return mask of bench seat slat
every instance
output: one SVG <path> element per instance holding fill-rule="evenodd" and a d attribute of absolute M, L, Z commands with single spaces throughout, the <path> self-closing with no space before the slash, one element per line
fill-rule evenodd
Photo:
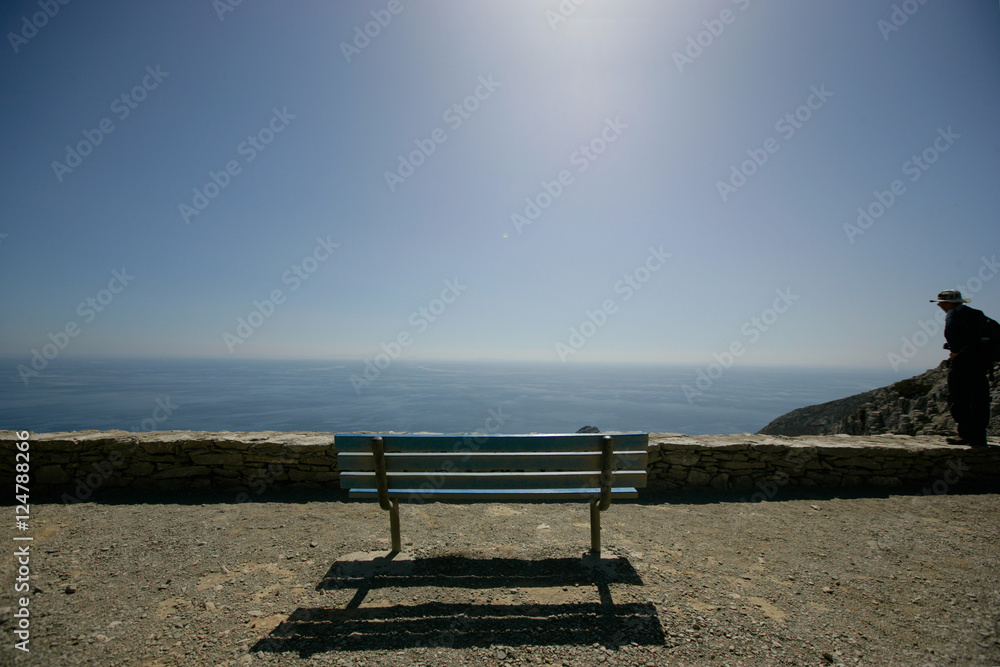
<path fill-rule="evenodd" d="M 601 471 L 583 471 L 579 472 L 431 472 L 427 473 L 413 472 L 387 472 L 388 488 L 419 488 L 425 485 L 439 489 L 480 489 L 491 490 L 553 488 L 578 488 L 601 489 Z M 341 487 L 347 489 L 376 487 L 376 475 L 369 472 L 343 472 L 340 476 Z M 646 470 L 625 470 L 612 472 L 612 483 L 621 486 L 645 486 Z"/>
<path fill-rule="evenodd" d="M 574 488 L 534 489 L 509 489 L 505 490 L 489 489 L 406 489 L 389 487 L 389 497 L 405 502 L 469 502 L 476 501 L 491 502 L 500 501 L 589 500 L 599 497 L 600 493 L 599 489 Z M 613 487 L 611 491 L 612 499 L 631 499 L 639 497 L 637 489 L 630 487 Z M 377 499 L 377 488 L 357 488 L 350 491 L 350 498 L 363 499 Z"/>
<path fill-rule="evenodd" d="M 445 453 L 390 453 L 385 456 L 388 471 L 483 471 L 507 469 L 529 471 L 592 471 L 601 469 L 601 454 L 596 452 L 532 452 L 516 454 L 493 452 L 477 452 L 468 454 Z M 338 455 L 338 468 L 342 471 L 375 471 L 374 455 L 364 452 L 343 452 Z M 648 456 L 645 451 L 621 451 L 614 454 L 612 468 L 617 469 L 646 469 Z"/>
<path fill-rule="evenodd" d="M 601 438 L 606 435 L 613 436 L 615 450 L 645 450 L 648 440 L 648 433 L 559 434 L 489 435 L 464 434 L 442 435 L 408 434 L 336 434 L 334 444 L 338 452 L 371 452 L 371 439 L 376 436 L 382 437 L 385 452 L 451 452 L 466 453 L 471 451 L 512 452 L 591 451 L 601 451 Z"/>

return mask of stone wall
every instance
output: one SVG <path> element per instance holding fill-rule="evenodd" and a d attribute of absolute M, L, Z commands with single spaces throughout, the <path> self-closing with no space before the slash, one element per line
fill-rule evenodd
<path fill-rule="evenodd" d="M 940 493 L 956 490 L 957 485 L 990 487 L 1000 480 L 1000 447 L 977 449 L 946 444 L 943 437 L 890 435 L 856 436 L 841 435 L 788 437 L 744 434 L 739 435 L 696 436 L 650 434 L 649 485 L 677 489 L 704 488 L 745 491 L 751 499 L 765 499 L 774 495 L 779 488 L 904 487 Z"/>
<path fill-rule="evenodd" d="M 273 488 L 303 488 L 338 487 L 338 476 L 333 434 L 321 433 L 268 432 L 248 433 L 173 431 L 138 433 L 122 431 L 83 431 L 68 433 L 29 434 L 29 445 L 32 493 L 68 494 L 70 500 L 84 501 L 97 492 L 107 489 L 125 489 L 156 492 L 182 490 L 233 490 L 239 502 Z M 0 431 L 0 478 L 10 479 L 17 473 L 14 469 L 16 434 L 11 431 Z"/>
<path fill-rule="evenodd" d="M 237 503 L 273 488 L 339 488 L 334 435 L 327 433 L 266 432 L 252 433 L 172 431 L 147 433 L 85 431 L 29 435 L 30 493 L 59 495 L 64 502 L 85 501 L 107 489 L 127 489 L 139 491 L 214 490 L 232 491 Z M 976 450 L 948 445 L 937 436 L 811 436 L 789 437 L 744 434 L 698 436 L 650 434 L 649 482 L 651 488 L 729 490 L 744 491 L 749 499 L 767 499 L 783 487 L 911 487 L 941 494 L 962 486 L 994 484 L 1000 474 L 1000 446 Z M 0 430 L 0 479 L 15 480 L 16 433 Z"/>

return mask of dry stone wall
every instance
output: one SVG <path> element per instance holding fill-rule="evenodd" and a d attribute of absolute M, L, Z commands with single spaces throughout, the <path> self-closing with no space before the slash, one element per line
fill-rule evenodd
<path fill-rule="evenodd" d="M 960 484 L 967 486 L 990 486 L 1000 479 L 1000 446 L 977 449 L 946 444 L 943 437 L 888 435 L 862 436 L 837 435 L 792 437 L 753 435 L 684 436 L 653 433 L 650 437 L 650 458 L 648 466 L 650 485 L 676 489 L 705 488 L 746 492 L 748 499 L 761 500 L 773 497 L 781 488 L 838 487 L 918 488 L 938 494 L 956 490 Z"/>
<path fill-rule="evenodd" d="M 339 488 L 334 434 L 306 432 L 269 432 L 249 433 L 176 431 L 145 433 L 84 431 L 71 433 L 29 434 L 30 492 L 56 494 L 66 502 L 83 502 L 108 489 L 160 492 L 187 490 L 232 490 L 236 502 L 249 500 L 271 488 Z M 744 434 L 695 436 L 651 433 L 649 443 L 649 486 L 661 489 L 699 489 L 744 492 L 747 499 L 762 500 L 775 496 L 781 488 L 834 487 L 923 488 L 925 492 L 946 493 L 962 486 L 993 484 L 1000 478 L 1000 446 L 977 450 L 947 445 L 942 437 L 889 435 L 861 436 L 836 435 L 788 437 Z M 0 430 L 0 478 L 14 480 L 17 433 Z"/>

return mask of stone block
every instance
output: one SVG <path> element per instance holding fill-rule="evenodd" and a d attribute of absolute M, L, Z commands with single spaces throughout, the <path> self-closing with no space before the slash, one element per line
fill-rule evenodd
<path fill-rule="evenodd" d="M 316 465 L 331 466 L 336 464 L 336 457 L 332 452 L 328 454 L 312 454 L 304 455 L 299 458 L 300 462 L 310 465 Z"/>
<path fill-rule="evenodd" d="M 84 444 L 74 440 L 64 439 L 54 439 L 52 440 L 39 440 L 32 443 L 32 450 L 52 451 L 63 452 L 79 452 L 84 450 Z"/>
<path fill-rule="evenodd" d="M 39 467 L 35 470 L 32 482 L 39 485 L 63 485 L 71 482 L 71 478 L 61 465 L 44 465 Z"/>
<path fill-rule="evenodd" d="M 180 446 L 181 450 L 187 452 L 194 452 L 215 451 L 215 443 L 209 438 L 199 435 L 189 438 L 178 438 L 177 442 Z"/>
<path fill-rule="evenodd" d="M 257 443 L 252 446 L 245 448 L 247 459 L 252 461 L 251 457 L 263 460 L 273 460 L 279 458 L 298 458 L 283 445 L 270 443 Z"/>
<path fill-rule="evenodd" d="M 838 461 L 837 465 L 841 467 L 860 468 L 864 468 L 870 470 L 879 470 L 882 468 L 882 464 L 876 459 L 856 456 Z"/>
<path fill-rule="evenodd" d="M 785 453 L 790 449 L 788 445 L 784 444 L 758 443 L 750 446 L 750 450 L 754 452 L 771 453 Z"/>
<path fill-rule="evenodd" d="M 191 462 L 197 465 L 212 466 L 223 466 L 227 465 L 234 466 L 239 466 L 243 464 L 244 460 L 243 456 L 237 452 L 222 452 L 218 453 L 205 453 L 199 454 L 191 453 L 190 458 Z"/>
<path fill-rule="evenodd" d="M 668 491 L 680 488 L 680 485 L 660 478 L 648 479 L 646 489 L 651 492 L 659 492 Z"/>
<path fill-rule="evenodd" d="M 664 471 L 662 476 L 665 478 L 677 480 L 685 480 L 688 478 L 689 470 L 685 468 L 677 467 Z"/>
<path fill-rule="evenodd" d="M 212 444 L 215 448 L 219 449 L 230 450 L 228 449 L 244 451 L 251 449 L 250 448 L 247 443 L 242 441 L 226 439 L 215 439 Z"/>
<path fill-rule="evenodd" d="M 766 469 L 768 466 L 764 463 L 756 461 L 732 461 L 727 463 L 724 467 L 730 470 L 759 470 Z"/>
<path fill-rule="evenodd" d="M 133 462 L 126 470 L 127 474 L 138 477 L 145 477 L 154 473 L 156 468 L 155 465 L 149 462 L 141 461 Z"/>
<path fill-rule="evenodd" d="M 714 453 L 719 452 L 723 452 L 727 455 L 733 452 L 739 452 L 744 451 L 753 446 L 743 442 L 739 442 L 735 443 L 716 444 L 712 443 L 706 446 Z"/>
<path fill-rule="evenodd" d="M 161 470 L 152 475 L 152 479 L 159 481 L 194 477 L 207 476 L 211 470 L 205 466 L 186 466 L 184 467 L 173 467 Z"/>
<path fill-rule="evenodd" d="M 293 469 L 288 472 L 288 478 L 294 482 L 314 482 L 321 483 L 335 481 L 339 479 L 339 473 L 327 471 L 305 471 Z"/>
<path fill-rule="evenodd" d="M 728 473 L 721 473 L 712 478 L 709 485 L 714 489 L 724 491 L 728 488 L 729 477 Z"/>
<path fill-rule="evenodd" d="M 140 442 L 140 448 L 148 454 L 155 455 L 170 454 L 174 454 L 177 447 L 175 442 L 168 440 L 153 440 L 153 441 Z"/>
<path fill-rule="evenodd" d="M 748 475 L 740 475 L 732 478 L 732 485 L 734 489 L 743 491 L 744 490 L 750 490 L 754 488 L 753 478 Z"/>
<path fill-rule="evenodd" d="M 283 445 L 287 450 L 301 456 L 306 455 L 335 455 L 335 448 L 332 442 L 326 443 L 311 444 L 307 443 L 294 443 L 290 442 Z"/>
<path fill-rule="evenodd" d="M 694 466 L 698 464 L 701 458 L 701 452 L 677 452 L 665 451 L 663 454 L 663 460 L 672 465 L 690 466 Z"/>
<path fill-rule="evenodd" d="M 698 487 L 707 486 L 711 480 L 711 476 L 705 472 L 695 469 L 691 469 L 687 477 L 687 480 L 690 485 Z"/>

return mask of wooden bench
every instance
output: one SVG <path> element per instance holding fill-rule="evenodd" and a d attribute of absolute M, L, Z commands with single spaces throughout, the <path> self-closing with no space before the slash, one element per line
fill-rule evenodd
<path fill-rule="evenodd" d="M 341 488 L 350 490 L 350 498 L 377 499 L 382 509 L 390 512 L 392 551 L 400 552 L 399 502 L 526 502 L 590 500 L 591 548 L 596 555 L 600 553 L 600 512 L 608 508 L 612 499 L 637 498 L 637 488 L 645 487 L 648 433 L 611 433 L 600 434 L 483 435 L 473 434 L 335 434 Z"/>

